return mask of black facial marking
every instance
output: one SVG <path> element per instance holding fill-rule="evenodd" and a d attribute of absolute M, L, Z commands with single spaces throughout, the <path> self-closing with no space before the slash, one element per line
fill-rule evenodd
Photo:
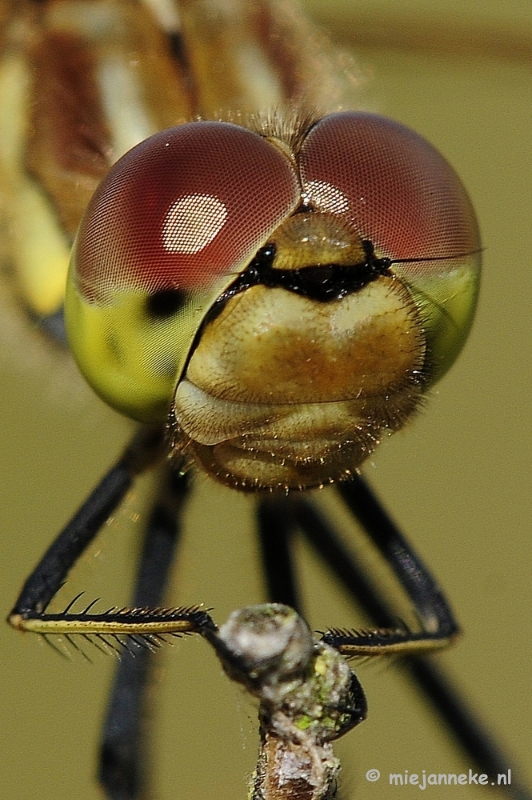
<path fill-rule="evenodd" d="M 248 267 L 218 300 L 224 302 L 231 297 L 255 285 L 261 285 L 271 288 L 281 288 L 320 302 L 329 302 L 358 291 L 381 275 L 388 274 L 391 263 L 390 259 L 379 259 L 375 257 L 372 243 L 368 241 L 363 242 L 365 258 L 361 263 L 351 265 L 327 264 L 312 265 L 292 270 L 275 268 L 274 264 L 276 253 L 275 244 L 268 244 L 261 248 Z"/>

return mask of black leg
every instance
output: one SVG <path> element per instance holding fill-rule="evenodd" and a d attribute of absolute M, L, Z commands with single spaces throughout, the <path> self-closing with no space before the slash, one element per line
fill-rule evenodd
<path fill-rule="evenodd" d="M 97 534 L 105 522 L 120 503 L 137 475 L 149 467 L 161 456 L 162 429 L 141 429 L 118 461 L 103 478 L 96 488 L 48 549 L 35 569 L 26 581 L 8 620 L 14 627 L 25 628 L 25 621 L 41 616 L 54 596 L 62 586 L 70 570 Z"/>
<path fill-rule="evenodd" d="M 72 611 L 76 599 L 63 611 L 58 613 L 46 613 L 47 606 L 63 584 L 70 570 L 98 532 L 111 513 L 120 503 L 135 477 L 161 459 L 163 451 L 163 428 L 159 426 L 153 428 L 142 428 L 114 467 L 107 473 L 88 499 L 55 540 L 25 583 L 21 593 L 8 619 L 9 623 L 17 629 L 31 631 L 45 636 L 63 634 L 68 638 L 73 634 L 98 637 L 115 650 L 123 645 L 123 636 L 137 637 L 137 641 L 149 646 L 155 646 L 166 635 L 178 636 L 184 633 L 198 632 L 210 624 L 210 616 L 198 607 L 178 608 L 143 607 L 127 608 L 112 607 L 102 612 L 94 613 L 94 601 L 80 611 Z M 174 464 L 175 471 L 180 465 Z"/>
<path fill-rule="evenodd" d="M 351 512 L 362 526 L 375 546 L 392 569 L 411 600 L 422 625 L 426 629 L 449 639 L 459 631 L 457 623 L 442 591 L 426 566 L 386 512 L 367 484 L 360 476 L 355 474 L 351 480 L 338 486 L 338 491 Z"/>
<path fill-rule="evenodd" d="M 289 499 L 285 497 L 269 496 L 260 500 L 258 504 L 257 517 L 261 554 L 269 601 L 290 606 L 301 613 L 301 606 L 292 559 L 291 542 L 296 524 L 292 514 L 292 504 Z"/>
<path fill-rule="evenodd" d="M 418 657 L 409 657 L 400 661 L 403 668 L 435 710 L 439 713 L 447 729 L 465 753 L 466 751 L 479 771 L 488 775 L 507 774 L 510 768 L 512 776 L 512 786 L 498 787 L 515 800 L 531 800 L 532 795 L 519 780 L 519 773 L 507 755 L 503 752 L 476 713 L 460 694 L 458 690 L 431 659 Z"/>
<path fill-rule="evenodd" d="M 145 796 L 149 764 L 145 726 L 147 713 L 146 702 L 146 691 L 149 685 L 153 652 L 133 639 L 129 644 L 134 657 L 125 656 L 121 661 L 116 673 L 104 726 L 100 754 L 99 779 L 109 800 L 133 800 Z M 180 520 L 187 494 L 188 477 L 169 471 L 165 477 L 167 482 L 152 512 L 147 528 L 132 601 L 132 608 L 161 606 L 180 535 Z"/>
<path fill-rule="evenodd" d="M 383 509 L 362 479 L 357 477 L 354 481 L 339 488 L 350 509 L 392 567 L 414 603 L 422 623 L 435 622 L 448 634 L 452 634 L 457 628 L 448 606 L 431 575 Z M 492 739 L 456 690 L 429 659 L 417 656 L 405 656 L 399 663 L 415 682 L 428 701 L 440 715 L 453 738 L 475 763 L 480 771 L 491 776 L 506 772 L 511 764 Z M 364 573 L 350 549 L 313 504 L 305 500 L 294 500 L 294 512 L 303 533 L 343 586 L 374 621 L 377 626 L 396 626 L 397 616 L 393 609 L 380 597 L 374 584 Z M 352 639 L 341 632 L 332 631 L 324 637 L 328 643 L 349 654 L 350 644 L 362 641 L 367 637 L 355 635 Z M 508 795 L 518 800 L 530 800 L 531 794 L 516 781 L 516 773 L 512 768 L 512 786 L 502 787 Z M 373 655 L 386 651 L 386 637 L 383 646 L 374 646 Z M 344 651 L 343 641 L 349 643 Z M 373 642 L 378 642 L 378 637 L 373 637 Z M 407 630 L 403 635 L 410 636 Z"/>
<path fill-rule="evenodd" d="M 104 730 L 100 761 L 100 780 L 110 800 L 140 800 L 146 781 L 145 738 L 143 728 L 146 688 L 149 681 L 151 655 L 168 637 L 187 632 L 203 632 L 215 626 L 208 614 L 197 607 L 179 609 L 162 607 L 161 602 L 179 533 L 179 519 L 187 495 L 188 477 L 175 468 L 165 467 L 163 482 L 148 524 L 131 608 L 111 608 L 101 613 L 93 613 L 93 602 L 80 612 L 73 613 L 72 604 L 62 613 L 46 613 L 47 606 L 64 582 L 71 568 L 121 501 L 137 475 L 160 460 L 163 442 L 162 428 L 142 428 L 115 466 L 111 469 L 53 543 L 26 582 L 9 619 L 13 627 L 38 632 L 45 636 L 62 633 L 75 646 L 73 634 L 94 638 L 124 656 L 117 673 Z"/>

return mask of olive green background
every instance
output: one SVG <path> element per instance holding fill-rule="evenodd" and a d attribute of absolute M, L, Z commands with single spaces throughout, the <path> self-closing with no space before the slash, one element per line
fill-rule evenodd
<path fill-rule="evenodd" d="M 478 315 L 470 341 L 456 366 L 437 388 L 415 425 L 388 441 L 365 471 L 448 592 L 465 635 L 441 660 L 532 783 L 531 618 L 531 380 L 530 369 L 532 262 L 531 188 L 532 88 L 529 59 L 491 54 L 411 52 L 380 46 L 377 34 L 372 47 L 358 47 L 359 68 L 366 77 L 360 104 L 396 117 L 424 134 L 445 154 L 464 179 L 479 214 L 485 248 L 485 270 Z M 64 359 L 52 356 L 4 309 L 1 313 L 0 613 L 7 615 L 23 580 L 58 530 L 119 452 L 129 433 L 129 425 L 93 398 Z M 85 645 L 92 664 L 76 653 L 67 661 L 35 637 L 19 634 L 0 624 L 0 800 L 93 800 L 100 795 L 93 779 L 96 742 L 114 660 Z M 155 723 L 156 799 L 219 800 L 245 798 L 245 775 L 252 770 L 256 752 L 255 708 L 225 677 L 205 643 L 187 638 L 161 654 Z M 392 665 L 379 663 L 358 667 L 370 704 L 370 719 L 340 742 L 346 798 L 417 797 L 417 787 L 398 789 L 385 785 L 389 771 L 462 772 L 472 766 L 455 752 L 431 715 Z M 171 599 L 174 604 L 205 602 L 221 622 L 231 609 L 262 599 L 248 500 L 203 480 L 188 513 L 184 548 Z M 313 0 L 313 10 L 354 43 L 361 26 L 352 15 L 400 14 L 414 31 L 420 19 L 435 18 L 444 44 L 454 23 L 470 29 L 508 29 L 523 41 L 532 37 L 532 7 L 529 0 L 441 0 L 344 2 L 343 8 L 324 0 Z M 81 589 L 108 605 L 126 601 L 147 484 L 132 494 L 62 594 L 64 606 Z M 353 626 L 362 622 L 304 552 L 304 585 L 314 627 Z M 458 799 L 491 795 L 487 788 L 426 788 L 432 797 Z M 372 767 L 382 772 L 381 782 L 368 783 L 363 776 Z"/>

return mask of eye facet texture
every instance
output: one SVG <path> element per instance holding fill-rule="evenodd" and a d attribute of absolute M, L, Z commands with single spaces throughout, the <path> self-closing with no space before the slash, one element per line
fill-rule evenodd
<path fill-rule="evenodd" d="M 374 114 L 347 112 L 324 116 L 308 133 L 299 155 L 300 176 L 307 202 L 318 211 L 331 211 L 348 221 L 362 238 L 371 241 L 378 256 L 394 260 L 393 272 L 408 285 L 421 309 L 428 348 L 430 383 L 437 381 L 453 363 L 462 348 L 470 329 L 478 295 L 481 255 L 480 235 L 473 207 L 459 177 L 440 153 L 418 134 L 397 122 Z"/>
<path fill-rule="evenodd" d="M 432 270 L 441 271 L 443 264 L 430 261 L 442 257 L 450 260 L 479 249 L 478 227 L 470 201 L 457 175 L 440 153 L 418 134 L 393 120 L 367 113 L 344 112 L 323 117 L 311 130 L 305 140 L 299 158 L 302 183 L 309 199 L 316 209 L 340 214 L 349 219 L 360 236 L 371 241 L 379 255 L 395 259 L 424 259 L 421 263 L 404 264 L 403 273 L 412 277 Z"/>
<path fill-rule="evenodd" d="M 288 158 L 258 135 L 238 126 L 215 122 L 197 122 L 179 126 L 151 137 L 127 153 L 110 172 L 94 196 L 80 228 L 75 255 L 78 286 L 87 299 L 104 302 L 118 289 L 139 289 L 148 293 L 175 288 L 203 291 L 222 275 L 238 273 L 280 222 L 293 210 L 299 199 L 298 181 Z"/>

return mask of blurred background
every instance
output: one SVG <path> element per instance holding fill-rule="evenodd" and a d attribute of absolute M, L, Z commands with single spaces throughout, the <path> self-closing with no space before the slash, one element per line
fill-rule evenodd
<path fill-rule="evenodd" d="M 385 443 L 364 471 L 445 588 L 465 633 L 454 648 L 438 658 L 532 785 L 531 622 L 531 406 L 530 341 L 531 253 L 532 9 L 529 0 L 441 0 L 436 4 L 427 0 L 308 0 L 309 9 L 338 42 L 352 52 L 364 80 L 359 105 L 390 115 L 413 127 L 436 145 L 460 173 L 478 211 L 485 249 L 485 268 L 478 315 L 465 351 L 414 424 Z M 66 361 L 49 355 L 6 310 L 1 320 L 0 612 L 7 615 L 25 578 L 52 539 L 121 450 L 131 428 L 92 396 Z M 115 660 L 87 647 L 92 663 L 75 653 L 67 661 L 36 637 L 20 635 L 0 624 L 1 769 L 0 797 L 10 800 L 94 800 L 101 795 L 94 780 L 96 743 Z M 200 800 L 245 798 L 245 777 L 253 770 L 256 754 L 256 711 L 251 702 L 225 678 L 205 643 L 189 638 L 160 653 L 155 716 L 155 797 Z M 396 788 L 365 781 L 365 771 L 462 772 L 472 766 L 455 751 L 433 716 L 393 665 L 380 663 L 356 668 L 368 696 L 370 718 L 339 743 L 345 798 L 415 797 L 415 787 Z M 184 547 L 170 598 L 173 604 L 206 603 L 220 623 L 233 608 L 262 600 L 249 500 L 200 478 L 197 493 L 187 512 Z M 126 602 L 149 481 L 145 481 L 127 500 L 58 599 L 58 609 L 81 590 L 109 605 Z M 303 584 L 313 627 L 356 626 L 362 622 L 303 547 Z M 492 794 L 484 787 L 429 788 L 433 797 L 473 798 Z"/>

